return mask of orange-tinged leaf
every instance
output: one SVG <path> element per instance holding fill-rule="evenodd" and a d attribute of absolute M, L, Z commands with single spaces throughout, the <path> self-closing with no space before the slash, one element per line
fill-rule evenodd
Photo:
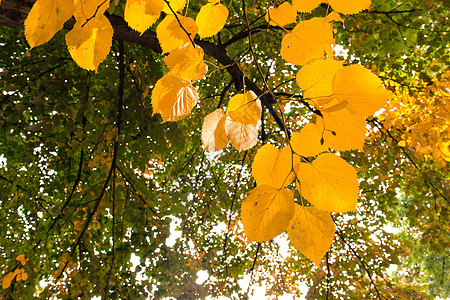
<path fill-rule="evenodd" d="M 288 62 L 293 64 L 302 65 L 313 59 L 322 58 L 325 51 L 331 52 L 331 46 L 334 42 L 332 29 L 328 21 L 323 18 L 314 18 L 309 20 L 303 21 L 294 27 L 294 29 L 283 37 L 281 45 L 281 56 Z"/>
<path fill-rule="evenodd" d="M 158 80 L 152 92 L 151 98 L 153 107 L 153 114 L 160 113 L 164 122 L 169 121 L 177 121 L 182 119 L 187 116 L 198 101 L 198 93 L 189 80 L 184 80 L 169 73 Z"/>
<path fill-rule="evenodd" d="M 333 149 L 341 151 L 346 150 L 357 149 L 362 150 L 364 142 L 366 129 L 366 122 L 364 117 L 350 113 L 346 108 L 328 113 L 327 111 L 322 111 L 323 118 L 318 117 L 316 122 L 319 133 L 323 135 L 324 145 Z"/>
<path fill-rule="evenodd" d="M 308 123 L 298 132 L 294 132 L 291 136 L 291 141 L 290 141 L 293 151 L 299 155 L 307 157 L 311 156 L 315 156 L 329 149 L 321 142 L 322 137 L 319 134 L 318 129 L 316 125 L 312 123 Z"/>
<path fill-rule="evenodd" d="M 209 37 L 214 35 L 218 33 L 224 26 L 228 17 L 229 12 L 227 8 L 223 5 L 219 3 L 217 4 L 208 3 L 202 6 L 195 20 L 199 28 L 198 33 L 201 38 Z"/>
<path fill-rule="evenodd" d="M 202 79 L 205 75 L 207 71 L 207 65 L 203 62 L 203 58 L 204 54 L 203 50 L 199 47 L 194 48 L 190 42 L 182 47 L 172 50 L 168 56 L 164 60 L 164 61 L 170 69 L 171 73 L 181 78 L 189 80 L 197 80 Z"/>
<path fill-rule="evenodd" d="M 264 144 L 258 151 L 252 163 L 252 174 L 256 181 L 258 186 L 261 185 L 269 185 L 277 188 L 281 188 L 291 183 L 293 178 L 290 176 L 293 165 L 292 160 L 292 153 L 290 147 L 285 147 L 281 149 L 278 149 L 274 146 L 270 144 Z"/>
<path fill-rule="evenodd" d="M 323 1 L 319 0 L 293 0 L 293 5 L 298 12 L 307 13 L 311 12 L 314 8 L 315 8 Z"/>
<path fill-rule="evenodd" d="M 313 163 L 300 163 L 297 168 L 296 172 L 300 182 L 300 187 L 297 183 L 301 195 L 314 205 L 317 209 L 333 212 L 343 212 L 355 210 L 359 191 L 359 185 L 357 180 L 356 171 L 346 161 L 332 153 L 325 153 L 318 156 Z"/>
<path fill-rule="evenodd" d="M 81 67 L 87 70 L 96 70 L 101 62 L 105 59 L 109 52 L 112 44 L 113 29 L 108 19 L 103 14 L 85 23 L 85 22 L 76 21 L 74 28 L 66 34 L 66 42 L 69 52 L 76 63 Z"/>
<path fill-rule="evenodd" d="M 333 11 L 330 13 L 325 17 L 328 21 L 332 21 L 341 22 L 343 23 L 344 21 L 341 17 L 336 11 Z"/>
<path fill-rule="evenodd" d="M 37 0 L 30 11 L 24 23 L 25 27 L 25 36 L 31 48 L 41 45 L 48 41 L 53 37 L 55 33 L 62 29 L 65 22 L 72 17 L 75 8 L 72 0 Z"/>
<path fill-rule="evenodd" d="M 124 18 L 125 20 L 131 28 L 141 33 L 142 33 L 146 30 L 157 21 L 164 5 L 164 1 L 161 0 L 161 4 L 156 1 L 142 0 L 127 0 L 124 13 Z M 159 4 L 160 9 L 157 8 Z"/>
<path fill-rule="evenodd" d="M 99 0 L 74 0 L 75 9 L 74 13 L 75 19 L 76 17 L 77 22 L 81 22 L 84 24 L 86 20 L 93 19 L 97 18 L 103 15 L 109 5 L 109 1 Z"/>
<path fill-rule="evenodd" d="M 160 43 L 162 49 L 164 53 L 169 52 L 186 44 L 190 42 L 189 38 L 185 31 L 181 28 L 177 20 L 173 14 L 169 14 L 164 18 L 158 26 L 156 30 L 158 39 Z M 177 16 L 183 27 L 190 35 L 192 39 L 196 36 L 198 30 L 198 26 L 192 18 L 179 15 Z"/>
<path fill-rule="evenodd" d="M 278 26 L 284 26 L 291 23 L 295 23 L 297 19 L 297 10 L 288 2 L 284 2 L 276 8 L 270 8 L 267 13 L 265 17 L 266 21 L 269 22 L 269 25 Z"/>
<path fill-rule="evenodd" d="M 183 9 L 186 3 L 186 0 L 169 0 L 170 8 L 169 7 L 166 3 L 163 10 L 166 14 L 173 14 L 171 9 L 172 7 L 173 11 L 178 12 Z"/>
<path fill-rule="evenodd" d="M 249 149 L 256 145 L 257 142 L 258 132 L 256 125 L 250 124 L 234 121 L 227 115 L 225 122 L 225 131 L 232 145 L 239 151 L 244 151 Z"/>
<path fill-rule="evenodd" d="M 11 272 L 7 274 L 3 277 L 2 282 L 2 287 L 3 289 L 7 289 L 11 284 L 11 282 L 14 278 L 16 275 L 15 273 Z"/>
<path fill-rule="evenodd" d="M 22 265 L 25 265 L 26 263 L 25 255 L 23 254 L 21 254 L 17 256 L 16 259 L 17 261 L 21 262 Z"/>
<path fill-rule="evenodd" d="M 288 189 L 280 189 L 267 185 L 261 185 L 251 190 L 247 197 L 243 200 L 242 204 L 241 219 L 244 227 L 244 231 L 249 241 L 256 241 L 261 242 L 269 240 L 281 233 L 285 231 L 290 221 L 294 215 L 294 200 L 292 192 Z"/>
<path fill-rule="evenodd" d="M 247 124 L 251 124 L 256 125 L 257 121 L 261 118 L 262 107 L 260 101 L 252 90 L 244 94 L 237 94 L 231 98 L 228 104 L 227 113 L 233 121 L 239 122 Z"/>
<path fill-rule="evenodd" d="M 337 71 L 333 79 L 333 95 L 340 102 L 347 101 L 347 109 L 351 112 L 365 117 L 372 114 L 384 106 L 390 94 L 384 87 L 381 80 L 369 70 L 359 65 L 351 65 Z"/>
<path fill-rule="evenodd" d="M 26 280 L 28 279 L 28 275 L 27 272 L 23 271 L 25 272 L 21 273 L 19 280 L 20 280 L 20 279 L 25 281 Z"/>
<path fill-rule="evenodd" d="M 202 130 L 201 138 L 204 149 L 210 151 L 218 151 L 224 148 L 228 143 L 228 138 L 225 131 L 225 123 L 226 117 L 223 109 L 219 108 L 214 111 L 206 116 L 203 123 Z"/>
<path fill-rule="evenodd" d="M 299 86 L 304 91 L 303 98 L 312 101 L 316 107 L 318 107 L 331 101 L 331 96 L 333 92 L 332 87 L 332 80 L 335 73 L 343 67 L 343 62 L 330 58 L 312 61 L 312 63 L 304 65 L 297 74 L 296 80 Z"/>
<path fill-rule="evenodd" d="M 370 9 L 371 1 L 372 0 L 328 0 L 329 3 L 335 11 L 336 11 L 343 14 L 354 14 L 366 9 Z"/>
<path fill-rule="evenodd" d="M 334 223 L 329 212 L 323 211 L 313 207 L 305 207 L 295 203 L 295 214 L 288 225 L 287 230 L 289 237 L 295 248 L 305 255 L 309 259 L 319 266 L 324 256 L 330 247 L 334 239 L 335 229 Z"/>

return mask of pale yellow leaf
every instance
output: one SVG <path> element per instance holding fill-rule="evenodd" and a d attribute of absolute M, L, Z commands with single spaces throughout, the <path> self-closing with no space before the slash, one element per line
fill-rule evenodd
<path fill-rule="evenodd" d="M 153 114 L 160 113 L 164 122 L 169 121 L 178 121 L 189 115 L 192 109 L 198 101 L 198 93 L 189 80 L 185 80 L 168 73 L 157 81 L 153 90 L 152 93 L 151 99 L 153 107 Z"/>
<path fill-rule="evenodd" d="M 313 59 L 321 58 L 324 57 L 324 51 L 331 52 L 331 46 L 334 42 L 332 29 L 328 21 L 323 18 L 312 18 L 312 19 L 304 21 L 295 26 L 293 30 L 285 35 L 282 40 L 281 47 L 281 56 L 288 62 L 292 64 L 302 65 Z"/>
<path fill-rule="evenodd" d="M 203 62 L 203 58 L 204 54 L 203 49 L 199 47 L 194 48 L 190 42 L 182 47 L 172 50 L 168 56 L 164 60 L 171 72 L 173 74 L 181 78 L 189 80 L 197 80 L 202 79 L 205 75 L 207 71 L 207 65 Z"/>
<path fill-rule="evenodd" d="M 319 210 L 314 207 L 305 207 L 295 203 L 295 214 L 288 225 L 287 230 L 289 237 L 295 248 L 305 255 L 309 259 L 319 266 L 324 256 L 331 246 L 335 233 L 335 226 L 329 212 Z"/>
<path fill-rule="evenodd" d="M 210 151 L 218 151 L 224 148 L 228 143 L 228 138 L 225 131 L 225 125 L 226 117 L 223 109 L 219 108 L 214 111 L 206 116 L 203 123 L 202 130 L 201 138 L 204 149 Z"/>
<path fill-rule="evenodd" d="M 333 84 L 333 94 L 336 99 L 341 102 L 347 101 L 347 109 L 351 112 L 365 117 L 372 114 L 384 106 L 390 94 L 384 87 L 381 80 L 369 70 L 359 65 L 351 65 L 338 70 L 334 76 L 332 86 Z"/>
<path fill-rule="evenodd" d="M 249 241 L 256 241 L 261 242 L 269 240 L 281 233 L 285 231 L 290 221 L 294 215 L 294 200 L 292 192 L 288 189 L 280 189 L 267 185 L 261 185 L 251 190 L 248 196 L 243 200 L 242 204 L 241 219 L 244 227 L 244 231 Z"/>
<path fill-rule="evenodd" d="M 357 149 L 362 150 L 365 138 L 366 126 L 366 122 L 364 117 L 351 113 L 346 108 L 328 113 L 327 111 L 322 111 L 323 118 L 318 117 L 316 121 L 318 131 L 323 137 L 324 145 L 333 149 L 341 151 L 346 150 Z"/>
<path fill-rule="evenodd" d="M 323 1 L 319 0 L 293 0 L 293 5 L 298 12 L 307 13 L 311 12 L 314 8 L 315 8 Z"/>
<path fill-rule="evenodd" d="M 354 14 L 366 9 L 370 9 L 371 4 L 372 0 L 328 0 L 329 3 L 335 11 L 336 11 L 343 14 Z"/>
<path fill-rule="evenodd" d="M 75 8 L 72 0 L 37 0 L 30 11 L 24 23 L 25 27 L 25 36 L 31 48 L 41 45 L 48 41 L 53 37 L 55 33 L 62 29 L 65 22 L 72 17 Z"/>
<path fill-rule="evenodd" d="M 157 21 L 164 5 L 164 1 L 161 0 L 159 13 L 157 4 L 159 3 L 153 4 L 154 1 L 144 0 L 127 0 L 124 13 L 124 18 L 125 20 L 131 28 L 141 33 L 145 32 L 147 29 Z"/>
<path fill-rule="evenodd" d="M 166 14 L 173 14 L 171 9 L 172 7 L 173 11 L 178 12 L 183 9 L 186 3 L 186 0 L 169 0 L 170 8 L 169 7 L 166 3 L 163 10 Z"/>
<path fill-rule="evenodd" d="M 86 23 L 84 22 L 77 21 L 73 29 L 66 34 L 66 42 L 69 52 L 76 63 L 81 67 L 87 70 L 96 70 L 101 62 L 105 59 L 109 52 L 112 44 L 113 29 L 108 19 L 104 15 L 100 15 Z"/>
<path fill-rule="evenodd" d="M 202 6 L 196 18 L 196 22 L 199 28 L 198 33 L 201 38 L 209 37 L 214 35 L 218 33 L 224 26 L 228 17 L 229 11 L 225 6 L 221 4 L 216 4 L 208 3 Z"/>
<path fill-rule="evenodd" d="M 258 133 L 257 125 L 233 121 L 228 115 L 225 122 L 225 130 L 229 140 L 234 147 L 239 151 L 244 151 L 249 149 L 256 145 L 257 141 Z"/>
<path fill-rule="evenodd" d="M 294 152 L 299 155 L 307 157 L 311 156 L 315 156 L 329 149 L 321 142 L 322 138 L 315 124 L 311 123 L 307 123 L 299 132 L 295 132 L 291 135 L 291 139 L 290 143 Z"/>
<path fill-rule="evenodd" d="M 190 37 L 193 39 L 197 33 L 198 27 L 194 20 L 192 18 L 179 15 L 176 15 L 180 21 L 183 28 L 181 27 L 174 15 L 170 14 L 165 17 L 158 26 L 156 30 L 158 39 L 164 54 L 184 45 L 190 42 L 188 34 L 182 29 L 184 28 L 190 35 Z"/>
<path fill-rule="evenodd" d="M 231 98 L 228 104 L 227 113 L 233 121 L 239 122 L 247 124 L 251 124 L 256 125 L 259 119 L 260 121 L 262 109 L 260 100 L 258 99 L 256 95 L 252 90 L 244 94 L 237 94 Z"/>
<path fill-rule="evenodd" d="M 276 8 L 270 8 L 267 13 L 265 17 L 266 21 L 269 22 L 269 25 L 278 26 L 284 26 L 291 23 L 295 23 L 297 19 L 297 12 L 295 8 L 288 2 L 284 2 Z"/>
<path fill-rule="evenodd" d="M 311 163 L 300 163 L 296 171 L 298 177 L 300 181 L 300 185 L 297 183 L 301 195 L 319 209 L 332 212 L 343 212 L 356 210 L 356 206 L 359 190 L 359 185 L 357 180 L 356 171 L 346 161 L 332 153 L 325 153 L 320 155 Z"/>
<path fill-rule="evenodd" d="M 291 172 L 293 166 L 291 149 L 288 146 L 281 149 L 278 149 L 274 146 L 270 144 L 264 144 L 258 151 L 252 163 L 252 174 L 255 179 L 258 186 L 266 184 L 277 188 L 281 188 L 291 183 L 292 179 Z"/>

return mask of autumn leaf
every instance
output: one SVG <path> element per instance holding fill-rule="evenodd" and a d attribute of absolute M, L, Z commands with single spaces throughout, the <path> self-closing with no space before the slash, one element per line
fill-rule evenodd
<path fill-rule="evenodd" d="M 370 0 L 328 0 L 328 2 L 332 7 L 334 10 L 340 13 L 345 14 L 354 14 L 366 9 L 370 9 L 370 6 L 372 1 Z"/>
<path fill-rule="evenodd" d="M 219 3 L 216 4 L 212 3 L 208 3 L 202 6 L 195 20 L 198 26 L 198 33 L 201 38 L 209 37 L 214 35 L 218 33 L 224 26 L 228 17 L 229 12 L 227 8 L 223 5 Z"/>
<path fill-rule="evenodd" d="M 295 248 L 301 252 L 318 266 L 320 266 L 321 261 L 333 242 L 335 231 L 335 226 L 329 212 L 323 211 L 313 207 L 305 207 L 295 203 L 295 214 L 288 225 L 287 230 L 289 237 Z"/>
<path fill-rule="evenodd" d="M 89 22 L 94 19 L 101 17 L 104 13 L 108 7 L 108 1 L 100 0 L 74 0 L 75 9 L 74 13 L 75 19 L 76 17 L 77 22 L 82 22 L 82 24 Z"/>
<path fill-rule="evenodd" d="M 159 19 L 160 14 L 163 8 L 165 3 L 163 0 L 159 1 L 139 0 L 127 0 L 125 7 L 124 14 L 124 18 L 127 22 L 129 26 L 142 34 L 144 32 Z"/>
<path fill-rule="evenodd" d="M 282 40 L 281 47 L 281 56 L 288 62 L 293 64 L 302 65 L 313 59 L 322 58 L 325 51 L 331 54 L 331 45 L 334 44 L 332 29 L 328 21 L 323 18 L 312 18 L 312 19 L 304 21 L 295 26 L 293 30 L 285 35 Z"/>
<path fill-rule="evenodd" d="M 319 134 L 319 130 L 315 124 L 308 123 L 299 132 L 295 132 L 291 135 L 291 139 L 290 143 L 294 152 L 299 155 L 307 157 L 311 156 L 315 156 L 329 149 L 321 142 L 322 138 Z"/>
<path fill-rule="evenodd" d="M 62 29 L 65 22 L 72 17 L 75 7 L 72 0 L 37 0 L 30 11 L 24 23 L 25 27 L 25 36 L 31 48 L 41 45 L 48 41 L 53 37 L 55 33 Z"/>
<path fill-rule="evenodd" d="M 255 125 L 261 117 L 262 108 L 261 103 L 253 91 L 250 91 L 244 94 L 238 94 L 232 97 L 229 101 L 227 111 L 227 115 L 229 115 L 231 120 L 247 124 L 251 124 Z"/>
<path fill-rule="evenodd" d="M 152 104 L 154 109 L 152 114 L 160 113 L 164 122 L 171 121 L 178 121 L 189 115 L 192 109 L 198 101 L 198 93 L 189 80 L 185 80 L 168 73 L 160 79 L 156 83 L 151 96 Z"/>
<path fill-rule="evenodd" d="M 281 149 L 278 149 L 274 146 L 270 144 L 264 144 L 258 151 L 253 161 L 252 168 L 252 174 L 256 181 L 258 186 L 263 185 L 269 185 L 277 188 L 281 188 L 291 183 L 293 178 L 290 176 L 293 165 L 292 154 L 290 147 L 287 146 Z"/>
<path fill-rule="evenodd" d="M 164 58 L 164 62 L 166 63 L 170 70 L 172 74 L 184 79 L 191 80 L 197 80 L 202 79 L 205 75 L 207 71 L 207 65 L 203 62 L 203 58 L 204 54 L 203 49 L 199 47 L 194 47 L 189 43 L 181 47 L 173 50 L 172 50 L 166 58 Z"/>
<path fill-rule="evenodd" d="M 190 35 L 192 39 L 196 35 L 198 30 L 198 26 L 192 18 L 179 15 L 177 15 L 183 28 L 179 24 L 176 18 L 173 14 L 169 14 L 160 22 L 156 30 L 158 40 L 164 53 L 169 52 L 186 44 L 190 42 L 189 35 L 182 29 L 184 28 Z"/>
<path fill-rule="evenodd" d="M 228 114 L 225 121 L 225 131 L 232 145 L 239 151 L 244 151 L 249 149 L 256 145 L 257 142 L 258 132 L 256 125 L 237 121 L 233 121 Z"/>
<path fill-rule="evenodd" d="M 183 9 L 186 3 L 186 0 L 168 0 L 170 7 L 165 3 L 165 5 L 163 11 L 164 12 L 169 15 L 171 15 L 174 13 L 171 11 L 178 12 Z"/>
<path fill-rule="evenodd" d="M 321 0 L 293 0 L 293 5 L 298 12 L 307 13 L 311 12 L 314 8 L 315 8 L 323 1 Z"/>
<path fill-rule="evenodd" d="M 265 17 L 266 21 L 269 22 L 269 25 L 278 26 L 284 26 L 291 23 L 295 23 L 297 19 L 297 12 L 295 8 L 288 2 L 284 2 L 276 8 L 270 8 L 267 13 Z"/>
<path fill-rule="evenodd" d="M 356 205 L 359 192 L 359 185 L 357 180 L 356 171 L 346 161 L 332 153 L 325 153 L 320 155 L 311 163 L 301 163 L 297 166 L 296 171 L 297 176 L 300 181 L 297 185 L 301 195 L 314 205 L 317 209 L 333 212 L 343 212 L 356 210 Z"/>
<path fill-rule="evenodd" d="M 244 231 L 249 241 L 256 241 L 261 242 L 269 240 L 286 230 L 287 226 L 294 215 L 294 200 L 292 192 L 288 189 L 280 189 L 267 185 L 261 185 L 251 190 L 248 196 L 243 200 L 242 204 L 241 219 L 244 227 Z"/>
<path fill-rule="evenodd" d="M 16 259 L 17 261 L 21 262 L 22 266 L 26 264 L 26 262 L 25 255 L 23 254 L 21 254 L 17 256 Z"/>
<path fill-rule="evenodd" d="M 223 109 L 219 108 L 214 111 L 206 116 L 203 123 L 202 130 L 201 138 L 204 149 L 210 151 L 218 151 L 224 148 L 228 143 L 228 138 L 225 131 L 225 125 L 226 117 Z"/>
<path fill-rule="evenodd" d="M 87 70 L 96 70 L 101 62 L 105 59 L 109 52 L 112 44 L 113 29 L 109 21 L 103 14 L 86 23 L 84 22 L 77 21 L 73 29 L 66 34 L 66 43 L 69 51 L 73 59 L 79 66 Z"/>
<path fill-rule="evenodd" d="M 11 282 L 14 278 L 16 275 L 15 273 L 11 272 L 7 274 L 3 277 L 2 282 L 2 287 L 3 289 L 7 289 L 11 284 Z"/>

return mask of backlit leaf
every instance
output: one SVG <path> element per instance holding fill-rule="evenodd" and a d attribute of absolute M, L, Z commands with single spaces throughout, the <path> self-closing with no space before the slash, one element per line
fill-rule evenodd
<path fill-rule="evenodd" d="M 124 18 L 127 22 L 130 27 L 141 33 L 142 33 L 146 30 L 157 21 L 164 5 L 164 1 L 160 1 L 163 3 L 158 3 L 157 1 L 139 0 L 127 0 L 124 13 Z M 160 9 L 157 8 L 159 4 Z"/>
<path fill-rule="evenodd" d="M 228 143 L 228 138 L 225 131 L 225 125 L 226 117 L 223 109 L 219 108 L 214 111 L 206 116 L 203 123 L 202 130 L 201 138 L 204 149 L 210 151 L 218 151 L 224 148 Z"/>
<path fill-rule="evenodd" d="M 318 266 L 320 266 L 321 261 L 333 242 L 335 231 L 335 226 L 329 212 L 323 211 L 313 207 L 305 207 L 295 203 L 295 214 L 288 225 L 287 230 L 289 237 L 295 248 L 301 252 Z"/>
<path fill-rule="evenodd" d="M 192 85 L 190 81 L 174 76 L 169 73 L 162 77 L 155 85 L 152 95 L 152 103 L 154 110 L 153 114 L 160 113 L 164 122 L 169 121 L 177 121 L 182 119 L 187 116 L 198 101 L 198 95 L 196 89 Z"/>
<path fill-rule="evenodd" d="M 74 0 L 75 8 L 74 15 L 77 21 L 84 23 L 88 20 L 96 18 L 102 16 L 108 7 L 109 3 L 108 1 L 100 0 Z"/>
<path fill-rule="evenodd" d="M 203 58 L 204 54 L 203 50 L 199 47 L 194 48 L 190 42 L 182 47 L 172 50 L 168 56 L 164 60 L 171 72 L 173 74 L 181 78 L 189 80 L 197 80 L 202 79 L 205 75 L 207 71 L 207 65 L 203 62 Z"/>
<path fill-rule="evenodd" d="M 296 172 L 302 186 L 297 185 L 302 196 L 312 203 L 316 208 L 332 212 L 343 212 L 355 210 L 359 191 L 359 185 L 357 180 L 356 171 L 346 161 L 332 153 L 325 153 L 320 155 L 311 163 L 300 163 L 297 168 Z"/>
<path fill-rule="evenodd" d="M 291 136 L 291 141 L 290 141 L 293 151 L 299 155 L 307 157 L 311 156 L 315 156 L 322 152 L 329 150 L 325 145 L 321 143 L 321 135 L 319 135 L 319 131 L 315 124 L 311 123 L 307 123 L 299 132 L 294 132 Z"/>
<path fill-rule="evenodd" d="M 173 14 L 171 9 L 172 7 L 173 11 L 178 12 L 183 9 L 186 3 L 186 0 L 168 0 L 168 1 L 170 5 L 170 9 L 169 7 L 166 3 L 163 10 L 166 14 Z"/>
<path fill-rule="evenodd" d="M 73 28 L 73 29 L 66 34 L 66 42 L 69 52 L 76 63 L 81 67 L 87 70 L 96 70 L 99 64 L 105 59 L 109 52 L 112 44 L 113 29 L 108 19 L 103 14 L 86 23 L 78 21 Z"/>
<path fill-rule="evenodd" d="M 283 26 L 291 23 L 295 23 L 297 19 L 297 10 L 288 2 L 284 2 L 276 8 L 270 8 L 267 13 L 265 17 L 266 21 L 271 25 L 276 26 Z"/>
<path fill-rule="evenodd" d="M 324 51 L 331 52 L 331 46 L 334 42 L 332 29 L 328 21 L 323 18 L 314 18 L 309 20 L 303 21 L 294 27 L 294 29 L 283 37 L 281 45 L 281 56 L 288 62 L 293 64 L 302 65 L 313 59 L 324 57 Z"/>
<path fill-rule="evenodd" d="M 294 200 L 292 192 L 288 189 L 280 189 L 267 185 L 262 185 L 251 190 L 247 197 L 243 200 L 242 204 L 241 219 L 244 227 L 244 231 L 249 241 L 257 241 L 261 242 L 269 240 L 281 233 L 285 231 L 290 221 L 294 215 Z"/>
<path fill-rule="evenodd" d="M 72 17 L 75 8 L 72 0 L 37 0 L 34 4 L 27 17 L 24 24 L 25 26 L 25 36 L 31 48 L 38 46 L 48 41 L 53 37 L 55 33 L 62 29 L 65 22 Z"/>
<path fill-rule="evenodd" d="M 3 277 L 2 282 L 2 287 L 3 289 L 7 289 L 11 284 L 11 282 L 14 278 L 17 275 L 12 272 L 11 272 L 7 274 Z"/>
<path fill-rule="evenodd" d="M 390 94 L 384 87 L 381 80 L 369 70 L 359 65 L 351 65 L 337 71 L 333 79 L 333 95 L 338 101 L 347 102 L 347 109 L 351 112 L 365 117 L 372 114 L 384 106 Z"/>
<path fill-rule="evenodd" d="M 190 40 L 187 34 L 182 28 L 173 14 L 169 14 L 164 18 L 158 26 L 156 30 L 158 39 L 160 43 L 162 49 L 164 53 L 169 52 L 186 44 L 190 42 Z M 196 35 L 198 30 L 198 26 L 192 18 L 179 15 L 177 16 L 185 30 L 189 33 L 192 39 Z"/>
<path fill-rule="evenodd" d="M 195 20 L 199 28 L 198 33 L 201 38 L 209 37 L 214 35 L 218 33 L 224 26 L 228 17 L 229 12 L 227 8 L 223 5 L 219 3 L 217 4 L 208 3 L 202 6 Z"/>
<path fill-rule="evenodd" d="M 292 153 L 290 147 L 285 147 L 281 149 L 278 149 L 274 146 L 270 144 L 264 144 L 258 151 L 253 161 L 252 168 L 252 174 L 256 181 L 258 186 L 267 184 L 277 188 L 281 188 L 291 183 L 293 178 L 290 174 L 293 166 L 292 161 Z"/>
<path fill-rule="evenodd" d="M 370 9 L 371 1 L 372 0 L 328 0 L 328 2 L 332 7 L 334 10 L 340 13 L 345 14 L 354 14 L 366 9 Z"/>
<path fill-rule="evenodd" d="M 252 90 L 244 94 L 237 94 L 231 98 L 228 104 L 227 113 L 233 121 L 240 122 L 247 124 L 252 124 L 256 125 L 257 121 L 261 118 L 262 107 L 260 101 Z"/>
<path fill-rule="evenodd" d="M 310 12 L 319 5 L 322 1 L 323 0 L 293 0 L 293 5 L 298 12 L 306 13 Z"/>
<path fill-rule="evenodd" d="M 228 137 L 233 146 L 239 151 L 244 151 L 249 149 L 256 145 L 257 142 L 258 132 L 256 125 L 234 121 L 227 115 L 225 123 L 225 130 Z"/>

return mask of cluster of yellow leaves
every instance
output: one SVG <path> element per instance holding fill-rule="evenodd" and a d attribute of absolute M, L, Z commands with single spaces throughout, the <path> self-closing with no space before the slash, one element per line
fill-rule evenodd
<path fill-rule="evenodd" d="M 2 282 L 2 289 L 6 289 L 10 286 L 12 281 L 13 281 L 15 277 L 17 281 L 24 280 L 24 281 L 28 279 L 28 274 L 25 270 L 24 268 L 19 268 L 14 271 L 7 274 L 3 277 Z M 16 256 L 16 260 L 20 262 L 22 266 L 25 266 L 27 260 L 23 254 Z"/>
<path fill-rule="evenodd" d="M 383 121 L 384 127 L 389 130 L 399 130 L 400 134 L 399 146 L 404 147 L 413 152 L 416 157 L 428 160 L 434 160 L 436 167 L 445 168 L 450 160 L 450 153 L 449 149 L 450 141 L 450 124 L 449 120 L 450 104 L 450 70 L 441 75 L 439 79 L 435 79 L 432 84 L 423 89 L 413 92 L 402 90 L 401 86 L 394 82 L 389 83 L 396 89 L 393 99 L 387 105 L 383 114 L 377 117 L 379 120 Z M 423 82 L 417 82 L 419 86 Z"/>

